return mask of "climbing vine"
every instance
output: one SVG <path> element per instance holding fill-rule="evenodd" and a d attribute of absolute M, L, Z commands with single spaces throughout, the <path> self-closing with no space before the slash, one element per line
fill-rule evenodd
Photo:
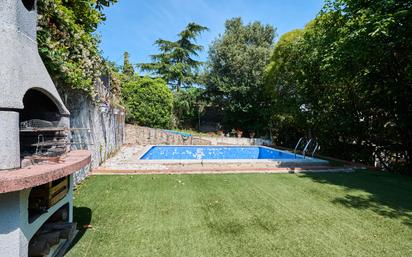
<path fill-rule="evenodd" d="M 63 90 L 68 87 L 72 89 L 79 90 L 84 92 L 93 99 L 97 99 L 97 95 L 94 84 L 99 81 L 102 75 L 108 75 L 115 78 L 109 74 L 114 72 L 111 68 L 101 56 L 98 46 L 99 42 L 99 37 L 94 33 L 99 23 L 105 20 L 105 16 L 102 12 L 103 8 L 109 6 L 118 0 L 89 0 L 79 1 L 57 0 L 43 0 L 38 2 L 38 29 L 37 36 L 39 52 L 58 89 Z"/>

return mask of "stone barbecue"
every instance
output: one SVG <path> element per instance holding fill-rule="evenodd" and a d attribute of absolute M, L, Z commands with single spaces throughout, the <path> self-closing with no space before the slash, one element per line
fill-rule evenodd
<path fill-rule="evenodd" d="M 27 256 L 60 256 L 73 238 L 76 232 L 76 226 L 73 222 L 73 173 L 87 167 L 90 162 L 90 153 L 86 151 L 70 151 L 70 114 L 60 97 L 53 82 L 38 53 L 36 38 L 37 17 L 36 0 L 0 0 L 0 164 L 0 257 Z"/>

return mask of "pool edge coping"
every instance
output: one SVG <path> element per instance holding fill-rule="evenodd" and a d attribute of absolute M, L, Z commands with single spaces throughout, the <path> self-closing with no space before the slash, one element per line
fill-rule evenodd
<path fill-rule="evenodd" d="M 256 162 L 263 163 L 267 162 L 271 163 L 276 162 L 280 163 L 284 162 L 289 163 L 295 163 L 326 164 L 330 164 L 329 161 L 317 158 L 305 156 L 287 151 L 262 145 L 251 145 L 247 146 L 237 145 L 146 145 L 136 156 L 137 160 L 130 162 L 125 162 L 123 163 L 136 164 L 142 164 L 146 162 L 149 164 L 182 163 L 193 164 L 198 163 L 218 163 L 247 162 Z M 260 147 L 272 150 L 274 149 L 277 151 L 302 157 L 301 159 L 281 159 L 281 161 L 278 159 L 205 159 L 201 159 L 197 160 L 187 159 L 178 160 L 168 159 L 156 160 L 140 159 L 147 154 L 150 149 L 157 146 L 164 147 Z"/>

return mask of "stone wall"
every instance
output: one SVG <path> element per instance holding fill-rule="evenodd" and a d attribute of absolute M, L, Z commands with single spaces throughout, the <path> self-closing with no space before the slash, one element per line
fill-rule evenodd
<path fill-rule="evenodd" d="M 192 137 L 185 137 L 179 134 L 176 134 L 164 131 L 165 130 L 140 126 L 136 125 L 126 124 L 125 131 L 126 137 L 125 144 L 150 145 L 192 145 Z"/>
<path fill-rule="evenodd" d="M 198 136 L 186 137 L 181 135 L 168 132 L 161 129 L 157 129 L 128 124 L 127 124 L 125 129 L 126 133 L 126 139 L 125 143 L 129 144 L 146 145 L 270 145 L 272 141 L 258 138 L 254 139 L 247 138 L 227 137 L 214 137 Z"/>
<path fill-rule="evenodd" d="M 208 141 L 210 145 L 242 145 L 246 146 L 251 145 L 270 145 L 272 144 L 271 140 L 258 138 L 252 138 L 254 139 L 248 138 L 227 137 L 221 136 L 223 137 L 211 137 L 201 136 L 197 139 L 204 141 Z"/>
<path fill-rule="evenodd" d="M 101 108 L 100 105 L 95 105 L 90 99 L 83 95 L 75 92 L 63 93 L 63 98 L 67 107 L 71 113 L 70 120 L 70 125 L 72 129 L 72 149 L 86 149 L 91 151 L 92 155 L 92 160 L 89 168 L 83 169 L 75 174 L 74 181 L 77 183 L 84 179 L 92 169 L 98 166 L 117 151 L 122 145 L 124 141 L 124 132 L 125 116 L 122 110 L 114 108 Z"/>

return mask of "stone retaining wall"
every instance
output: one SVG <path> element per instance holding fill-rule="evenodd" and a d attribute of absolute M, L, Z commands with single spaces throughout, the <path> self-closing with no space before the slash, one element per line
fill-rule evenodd
<path fill-rule="evenodd" d="M 193 142 L 191 137 L 185 137 L 179 134 L 170 133 L 163 130 L 135 125 L 130 124 L 126 124 L 125 129 L 126 138 L 125 142 L 126 144 L 149 145 L 191 145 Z"/>
<path fill-rule="evenodd" d="M 225 137 L 212 137 L 198 136 L 186 137 L 179 134 L 170 133 L 160 129 L 139 126 L 135 125 L 127 124 L 125 129 L 126 133 L 126 139 L 125 143 L 129 144 L 146 145 L 270 145 L 272 141 L 258 138 L 256 139 L 245 138 Z"/>
<path fill-rule="evenodd" d="M 124 139 L 124 130 L 125 118 L 124 113 L 120 110 L 100 108 L 100 106 L 93 103 L 90 99 L 83 95 L 75 92 L 70 93 L 72 94 L 64 93 L 62 98 L 67 99 L 65 103 L 71 114 L 70 119 L 70 125 L 72 129 L 79 128 L 71 133 L 73 142 L 72 149 L 88 149 L 92 154 L 90 168 L 84 169 L 74 174 L 74 180 L 76 183 L 81 181 L 89 174 L 90 170 L 98 166 L 117 151 L 123 145 Z"/>
<path fill-rule="evenodd" d="M 202 136 L 198 139 L 208 141 L 210 145 L 242 145 L 246 146 L 255 145 L 268 145 L 272 144 L 271 140 L 264 139 L 258 138 L 252 138 L 254 139 L 248 138 L 227 137 L 206 137 Z"/>

